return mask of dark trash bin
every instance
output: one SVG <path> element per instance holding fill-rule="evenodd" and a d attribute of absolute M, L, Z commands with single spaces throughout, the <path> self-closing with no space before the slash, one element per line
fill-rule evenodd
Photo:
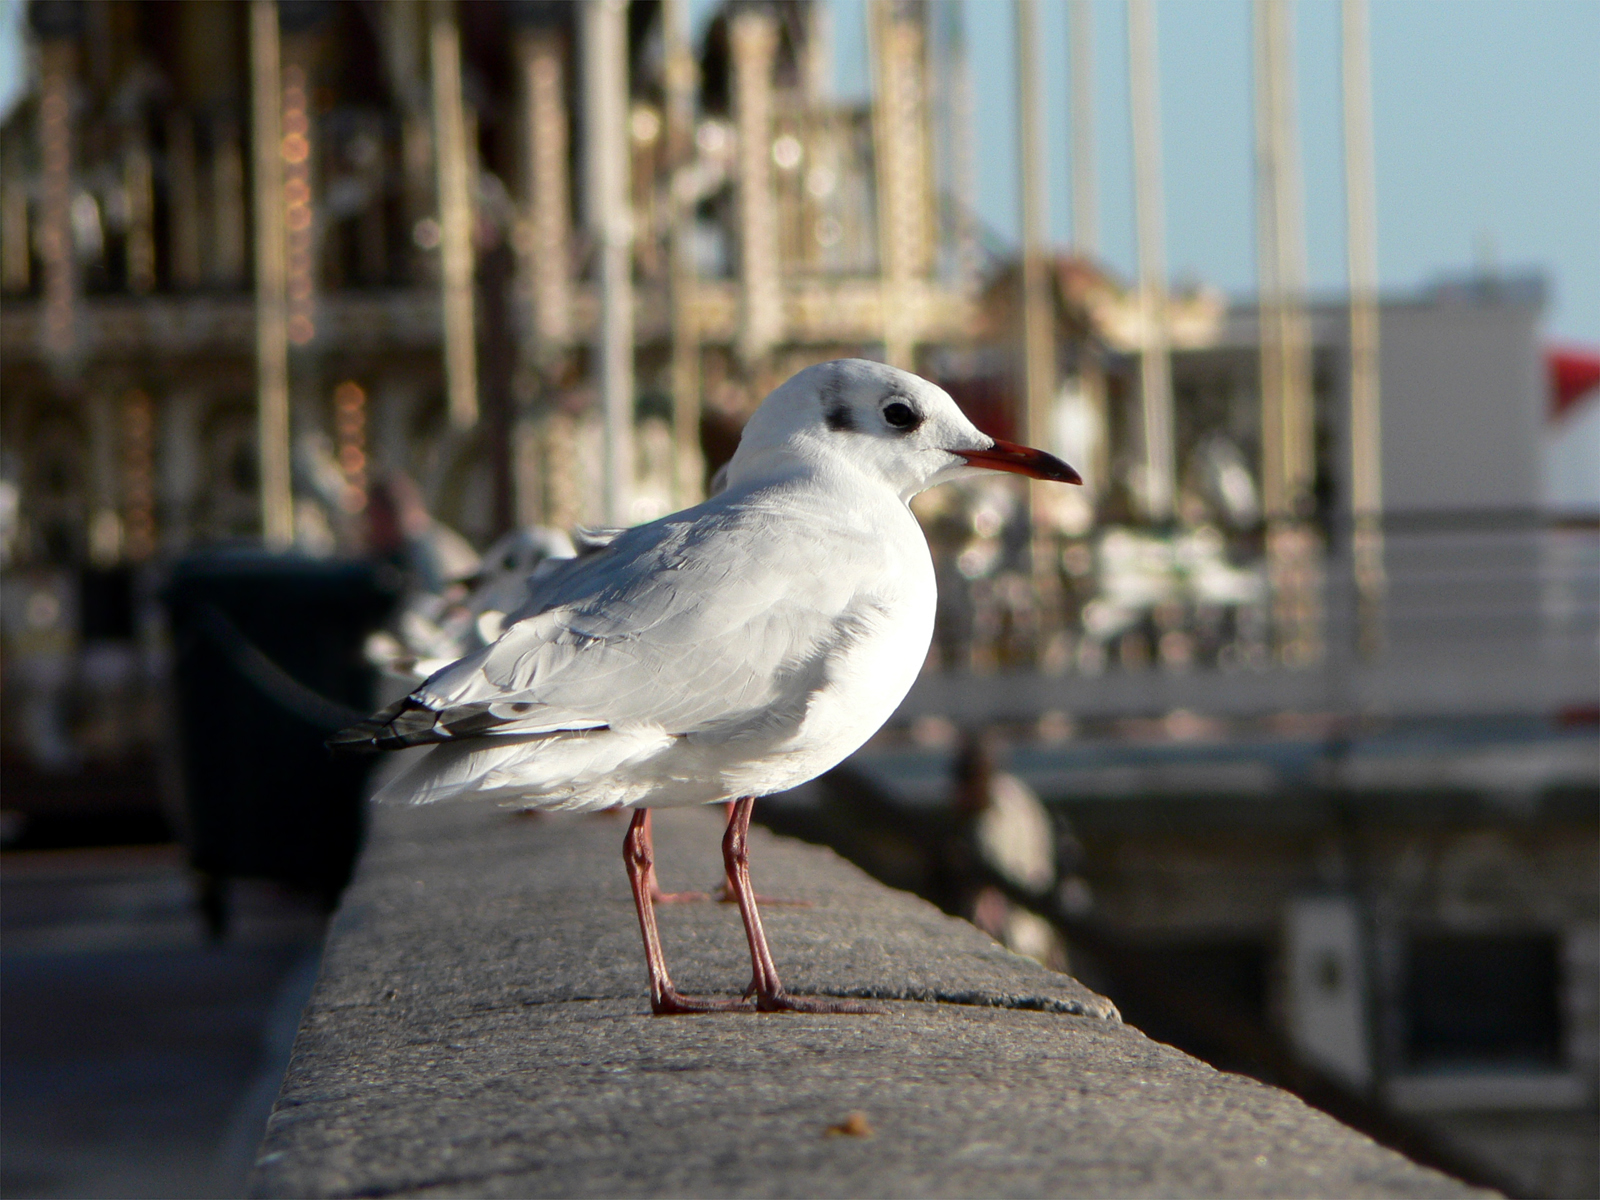
<path fill-rule="evenodd" d="M 326 736 L 374 710 L 376 674 L 362 654 L 364 639 L 387 617 L 399 594 L 399 574 L 386 565 L 351 560 L 318 560 L 251 549 L 192 554 L 177 562 L 163 596 L 171 616 L 189 854 L 202 882 L 202 904 L 214 935 L 226 931 L 225 880 L 234 877 L 267 878 L 314 892 L 330 906 L 350 876 L 364 826 L 363 791 L 372 758 L 334 758 L 322 745 Z"/>

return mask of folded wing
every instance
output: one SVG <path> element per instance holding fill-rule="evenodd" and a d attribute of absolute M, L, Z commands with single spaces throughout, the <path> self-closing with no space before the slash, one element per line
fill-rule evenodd
<path fill-rule="evenodd" d="M 565 564 L 538 586 L 526 607 L 509 615 L 500 639 L 438 672 L 398 704 L 336 736 L 329 744 L 344 749 L 389 749 L 467 737 L 530 736 L 598 728 L 651 726 L 680 736 L 747 722 L 799 721 L 816 678 L 818 660 L 853 621 L 855 572 L 837 570 L 840 545 L 787 527 L 782 538 L 772 536 L 772 516 L 753 506 L 726 505 L 629 530 L 603 549 Z"/>

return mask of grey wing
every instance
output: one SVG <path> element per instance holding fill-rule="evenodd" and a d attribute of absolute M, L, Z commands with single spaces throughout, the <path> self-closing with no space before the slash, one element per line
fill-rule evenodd
<path fill-rule="evenodd" d="M 341 736 L 340 744 L 388 748 L 467 736 L 527 736 L 608 726 L 653 726 L 678 735 L 746 721 L 771 721 L 803 715 L 818 660 L 848 621 L 854 589 L 823 540 L 788 528 L 782 537 L 758 514 L 722 513 L 719 519 L 659 523 L 632 531 L 603 552 L 575 560 L 546 581 L 531 604 L 513 615 L 499 640 L 437 673 L 402 702 Z"/>

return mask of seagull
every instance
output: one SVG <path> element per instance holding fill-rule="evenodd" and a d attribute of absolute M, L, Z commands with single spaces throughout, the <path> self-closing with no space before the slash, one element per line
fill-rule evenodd
<path fill-rule="evenodd" d="M 989 437 L 973 425 L 944 390 L 912 374 L 880 363 L 846 359 L 809 366 L 772 392 L 747 422 L 721 492 L 702 504 L 623 532 L 538 579 L 523 607 L 506 614 L 498 639 L 434 673 L 405 699 L 329 740 L 336 750 L 385 750 L 432 744 L 432 751 L 380 790 L 377 799 L 429 803 L 473 797 L 545 811 L 633 810 L 623 852 L 644 945 L 653 1013 L 667 1014 L 739 1009 L 812 1012 L 873 1011 L 851 1001 L 785 991 L 765 936 L 749 874 L 748 833 L 754 799 L 798 786 L 837 765 L 884 725 L 909 690 L 927 656 L 937 596 L 929 548 L 908 503 L 924 489 L 986 469 L 1069 483 L 1082 482 L 1075 470 L 1049 453 Z M 722 848 L 729 890 L 738 904 L 752 956 L 752 982 L 741 998 L 686 996 L 673 987 L 657 933 L 651 809 L 727 801 L 730 811 Z"/>
<path fill-rule="evenodd" d="M 463 633 L 462 655 L 496 641 L 503 630 L 505 614 L 525 606 L 530 592 L 544 576 L 556 570 L 579 553 L 571 538 L 561 530 L 536 525 L 514 529 L 492 545 L 483 555 L 477 575 L 467 581 L 472 590 L 463 605 L 468 627 Z"/>
<path fill-rule="evenodd" d="M 496 640 L 502 631 L 506 612 L 525 606 L 540 579 L 583 551 L 562 530 L 536 525 L 514 528 L 483 553 L 472 572 L 452 581 L 444 594 L 421 591 L 409 595 L 393 621 L 394 629 L 371 633 L 364 648 L 367 661 L 394 678 L 419 683 L 451 663 Z M 589 549 L 605 543 L 616 531 L 580 531 L 580 543 Z"/>

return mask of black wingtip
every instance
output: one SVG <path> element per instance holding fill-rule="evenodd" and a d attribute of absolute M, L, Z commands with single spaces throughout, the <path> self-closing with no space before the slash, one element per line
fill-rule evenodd
<path fill-rule="evenodd" d="M 345 755 L 376 754 L 381 748 L 378 742 L 378 735 L 380 728 L 371 718 L 339 731 L 324 740 L 323 746 L 334 754 Z"/>
<path fill-rule="evenodd" d="M 386 750 L 405 748 L 423 739 L 416 736 L 433 725 L 434 715 L 410 695 L 366 719 L 337 732 L 325 740 L 324 746 L 336 754 L 371 754 Z M 419 712 L 427 714 L 426 721 L 418 723 L 413 715 Z"/>
<path fill-rule="evenodd" d="M 367 754 L 400 749 L 447 740 L 450 733 L 439 728 L 437 712 L 410 695 L 370 717 L 332 735 L 323 744 L 336 754 Z"/>

